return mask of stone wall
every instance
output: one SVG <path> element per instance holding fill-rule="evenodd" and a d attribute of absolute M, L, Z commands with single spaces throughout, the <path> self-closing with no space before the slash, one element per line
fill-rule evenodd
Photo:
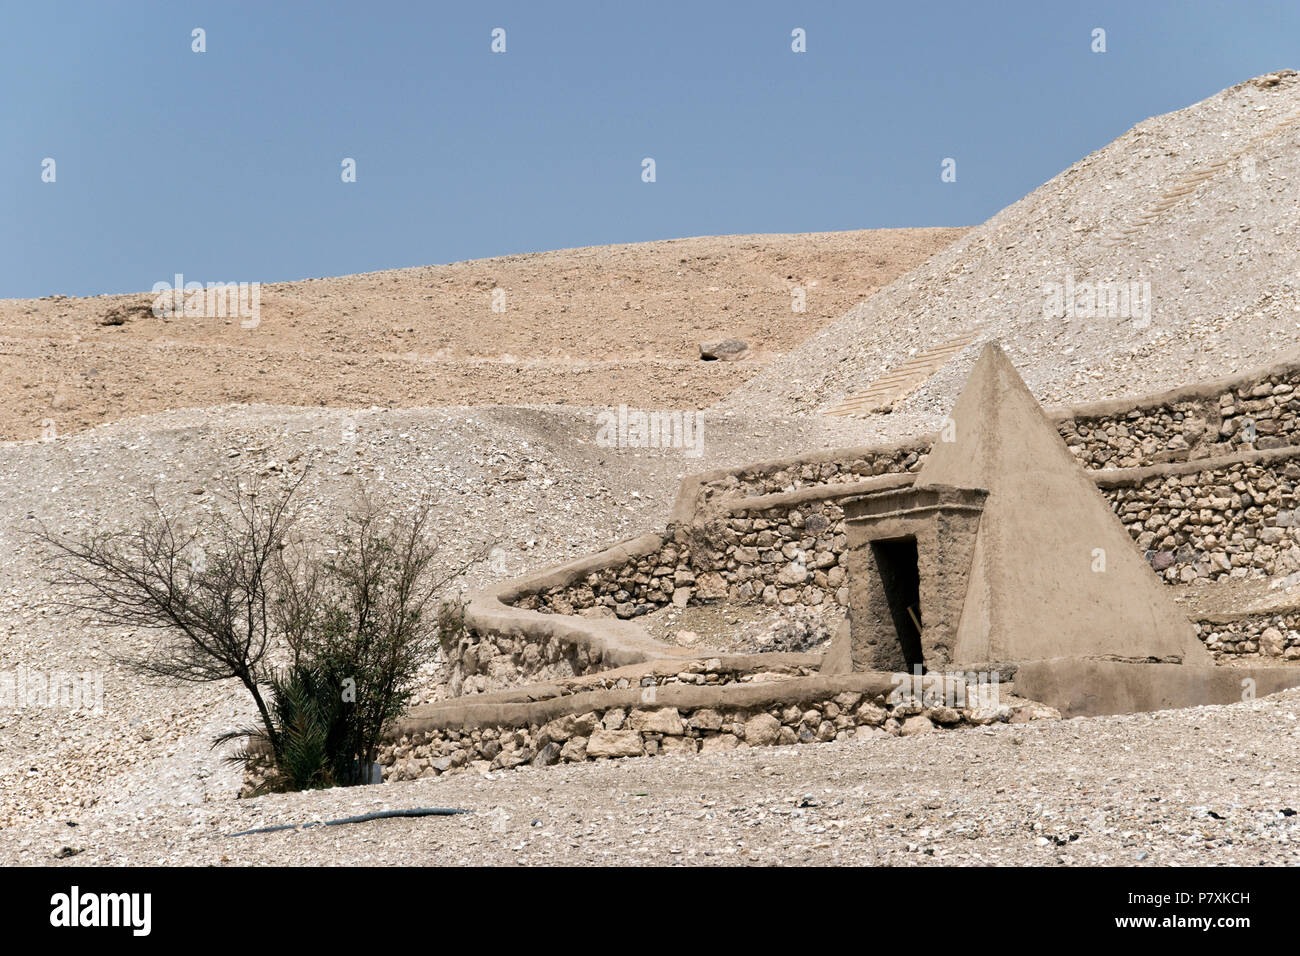
<path fill-rule="evenodd" d="M 831 499 L 791 506 L 735 511 L 720 530 L 722 549 L 719 571 L 730 601 L 772 604 L 817 606 L 831 600 L 847 608 L 848 592 L 846 584 L 847 546 L 842 508 Z"/>
<path fill-rule="evenodd" d="M 759 655 L 738 655 L 674 662 L 671 670 L 660 668 L 653 675 L 639 676 L 622 676 L 618 671 L 597 675 L 582 684 L 584 688 L 609 690 L 640 686 L 662 687 L 684 684 L 700 687 L 715 687 L 743 683 L 762 683 L 811 676 L 820 672 L 821 654 L 782 655 L 778 652 Z M 781 662 L 780 658 L 790 656 L 808 659 L 807 663 Z M 753 663 L 757 657 L 771 658 L 771 662 L 759 667 Z M 746 666 L 738 666 L 736 661 L 746 660 Z"/>
<path fill-rule="evenodd" d="M 1300 443 L 1300 365 L 1280 365 L 1232 380 L 1175 390 L 1165 394 L 1082 405 L 1053 414 L 1063 440 L 1085 467 L 1094 470 L 1140 467 L 1230 455 L 1241 451 L 1268 450 Z M 732 497 L 751 497 L 893 473 L 916 473 L 924 463 L 932 439 L 927 438 L 903 445 L 838 450 L 794 460 L 758 464 L 707 476 L 703 487 Z"/>
<path fill-rule="evenodd" d="M 741 507 L 700 526 L 675 528 L 673 540 L 657 552 L 588 574 L 578 582 L 520 596 L 513 606 L 546 613 L 635 618 L 671 603 L 684 606 L 721 600 L 790 605 L 818 606 L 830 600 L 847 607 L 845 575 L 847 545 L 843 527 L 843 511 L 831 498 L 749 509 Z"/>
<path fill-rule="evenodd" d="M 1128 468 L 1230 455 L 1242 451 L 1267 450 L 1300 443 L 1300 397 L 1295 390 L 1300 381 L 1300 366 L 1282 365 L 1234 380 L 1177 390 L 1161 401 L 1158 397 L 1080 407 L 1059 422 L 1059 430 L 1068 445 L 1087 469 Z"/>
<path fill-rule="evenodd" d="M 594 658 L 586 645 L 551 635 L 540 641 L 531 640 L 521 635 L 499 634 L 468 628 L 456 645 L 443 651 L 445 659 L 432 693 L 425 696 L 423 700 L 485 693 L 529 683 L 543 683 L 592 673 L 605 669 L 598 657 Z"/>
<path fill-rule="evenodd" d="M 892 704 L 887 696 L 846 691 L 816 700 L 764 708 L 728 708 L 723 700 L 709 707 L 609 707 L 560 716 L 541 725 L 415 730 L 403 734 L 382 747 L 378 756 L 386 780 L 404 780 L 452 774 L 470 769 L 484 771 L 621 757 L 722 752 L 743 747 L 796 744 L 843 739 L 850 736 L 904 736 L 1003 721 L 1019 722 L 1059 717 L 1053 709 L 1027 702 L 970 707 L 924 706 L 911 699 Z"/>
<path fill-rule="evenodd" d="M 1087 469 L 1131 468 L 1229 455 L 1243 451 L 1275 449 L 1300 442 L 1300 364 L 1284 363 L 1229 379 L 1173 390 L 1167 393 L 1093 403 L 1055 411 L 1053 417 L 1064 440 Z M 782 461 L 761 463 L 700 476 L 707 495 L 719 493 L 729 497 L 751 497 L 893 473 L 916 473 L 923 464 L 932 439 L 928 436 L 906 444 L 830 451 Z"/>
<path fill-rule="evenodd" d="M 1300 458 L 1281 453 L 1249 458 L 1189 473 L 1155 473 L 1133 482 L 1121 475 L 1102 482 L 1103 493 L 1155 570 L 1169 583 L 1208 579 L 1277 576 L 1300 570 L 1300 530 L 1296 526 L 1296 483 L 1300 476 Z"/>
<path fill-rule="evenodd" d="M 815 486 L 862 481 L 867 478 L 889 474 L 915 473 L 921 469 L 931 441 L 926 439 L 902 445 L 838 450 L 813 454 L 799 459 L 760 463 L 722 472 L 702 476 L 702 486 L 710 492 L 732 498 L 747 498 L 794 491 Z"/>
<path fill-rule="evenodd" d="M 556 695 L 591 690 L 625 689 L 631 686 L 688 684 L 695 686 L 721 686 L 758 680 L 771 681 L 811 675 L 820 669 L 820 655 L 776 653 L 760 655 L 738 655 L 660 660 L 611 670 L 584 644 L 552 635 L 536 642 L 523 636 L 470 631 L 453 648 L 443 650 L 447 660 L 441 666 L 438 678 L 427 686 L 414 704 L 423 704 L 438 700 L 494 693 L 523 685 L 547 684 Z"/>
<path fill-rule="evenodd" d="M 1201 621 L 1196 623 L 1197 633 L 1216 660 L 1237 659 L 1245 657 L 1289 661 L 1300 660 L 1300 609 L 1220 621 Z"/>
<path fill-rule="evenodd" d="M 525 594 L 516 599 L 513 606 L 542 613 L 579 614 L 590 617 L 606 616 L 627 619 L 647 613 L 672 601 L 679 587 L 685 590 L 675 599 L 678 604 L 685 605 L 698 584 L 692 566 L 690 549 L 670 540 L 654 553 L 633 557 L 621 565 L 607 567 L 588 573 L 575 583 L 550 587 L 531 594 Z"/>
<path fill-rule="evenodd" d="M 519 596 L 514 606 L 546 613 L 635 618 L 672 602 L 680 606 L 716 601 L 815 606 L 831 601 L 848 606 L 846 579 L 847 548 L 842 510 L 835 496 L 861 492 L 841 482 L 765 499 L 731 500 L 730 509 L 695 527 L 678 526 L 660 550 L 586 575 L 581 581 Z M 1269 454 L 1246 455 L 1234 462 L 1206 461 L 1204 471 L 1189 463 L 1098 476 L 1099 488 L 1156 571 L 1169 583 L 1185 583 L 1200 578 L 1284 575 L 1300 570 L 1300 519 L 1297 515 L 1296 487 L 1300 477 L 1300 450 L 1283 449 Z"/>
<path fill-rule="evenodd" d="M 1241 451 L 1268 450 L 1300 443 L 1300 363 L 1283 363 L 1232 378 L 1145 396 L 1080 405 L 1055 411 L 1052 415 L 1065 442 L 1088 470 L 1131 468 L 1230 455 Z M 717 495 L 734 498 L 754 497 L 828 484 L 858 481 L 871 476 L 919 472 L 933 438 L 929 436 L 898 445 L 832 450 L 780 461 L 758 463 L 698 476 L 706 498 Z"/>
<path fill-rule="evenodd" d="M 1252 386 L 1231 389 L 1218 398 L 1221 421 L 1218 433 L 1220 444 L 1237 451 L 1274 449 L 1300 443 L 1300 429 L 1297 425 L 1297 414 L 1300 410 L 1300 396 L 1294 391 L 1300 375 L 1290 374 L 1285 376 L 1274 375 Z"/>
<path fill-rule="evenodd" d="M 1104 469 L 1137 467 L 1165 461 L 1184 460 L 1194 450 L 1199 451 L 1208 432 L 1217 436 L 1217 421 L 1212 428 L 1207 421 L 1207 409 L 1199 402 L 1178 404 L 1145 411 L 1133 410 L 1122 415 L 1072 418 L 1060 423 L 1058 428 L 1067 445 L 1086 469 Z"/>
<path fill-rule="evenodd" d="M 662 549 L 586 575 L 582 581 L 518 596 L 515 607 L 547 613 L 634 618 L 672 602 L 683 605 L 724 599 L 810 605 L 847 598 L 838 572 L 842 551 L 790 524 L 790 517 L 781 514 L 733 513 L 736 504 L 747 499 L 846 485 L 879 476 L 915 474 L 923 466 L 930 438 L 899 445 L 835 450 L 697 475 L 686 481 Z M 1285 364 L 1227 380 L 1146 397 L 1080 406 L 1057 415 L 1058 429 L 1075 456 L 1090 470 L 1144 467 L 1285 447 L 1300 439 L 1300 399 L 1295 391 L 1300 365 Z M 1290 526 L 1266 509 L 1258 513 L 1222 503 L 1223 494 L 1209 493 L 1184 475 L 1175 482 L 1192 489 L 1195 502 L 1184 505 L 1181 491 L 1174 497 L 1107 490 L 1113 504 L 1155 566 L 1170 582 L 1221 576 L 1239 568 L 1265 573 L 1300 562 L 1268 551 L 1286 538 L 1284 552 L 1293 544 L 1288 535 L 1265 529 Z M 828 503 L 820 508 L 831 522 L 830 539 L 840 536 L 838 508 Z M 1245 556 L 1252 540 L 1263 547 L 1258 557 Z M 1184 516 L 1174 514 L 1181 506 L 1195 511 Z M 1244 510 L 1237 521 L 1227 510 Z"/>

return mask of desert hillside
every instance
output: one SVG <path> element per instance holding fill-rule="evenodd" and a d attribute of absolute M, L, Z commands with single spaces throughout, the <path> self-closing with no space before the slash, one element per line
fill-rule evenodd
<path fill-rule="evenodd" d="M 358 275 L 262 285 L 258 327 L 248 330 L 237 318 L 155 317 L 151 294 L 0 301 L 0 439 L 31 439 L 49 419 L 60 435 L 139 413 L 237 403 L 343 407 L 509 404 L 598 405 L 625 402 L 639 407 L 696 408 L 714 404 L 763 365 L 961 236 L 963 229 L 896 229 L 817 234 L 709 237 L 566 250 Z M 734 337 L 750 343 L 750 354 L 741 362 L 701 362 L 700 341 Z M 504 312 L 493 312 L 493 289 L 504 291 Z M 805 311 L 795 311 L 793 290 L 804 289 Z M 186 280 L 232 280 L 232 276 L 189 276 Z"/>
<path fill-rule="evenodd" d="M 1048 405 L 1147 393 L 1225 375 L 1282 359 L 1300 347 L 1300 193 L 1300 76 L 1289 69 L 1244 82 L 1184 109 L 1146 120 L 1007 208 L 746 382 L 723 406 L 776 416 L 823 411 L 916 355 L 967 335 L 973 343 L 889 414 L 862 422 L 876 436 L 903 436 L 931 426 L 949 409 L 984 339 L 998 339 L 1040 401 Z M 1105 283 L 1129 298 L 1090 309 L 1081 289 Z M 1057 297 L 1069 283 L 1077 308 L 1066 311 Z"/>
<path fill-rule="evenodd" d="M 264 286 L 259 327 L 245 330 L 237 319 L 154 318 L 147 295 L 0 302 L 0 489 L 0 673 L 26 668 L 102 674 L 104 713 L 28 706 L 0 714 L 0 859 L 9 862 L 163 863 L 676 862 L 684 847 L 723 861 L 1042 863 L 1295 862 L 1297 759 L 1296 691 L 1250 703 L 923 736 L 781 748 L 594 762 L 236 801 L 243 777 L 211 747 L 214 736 L 251 720 L 252 703 L 231 684 L 172 686 L 145 682 L 123 661 L 148 655 L 157 636 L 69 611 L 33 529 L 81 535 L 135 527 L 153 497 L 175 514 L 213 515 L 237 481 L 301 482 L 296 500 L 304 532 L 321 541 L 363 490 L 403 502 L 425 493 L 437 502 L 432 525 L 455 564 L 491 544 L 493 559 L 473 565 L 463 587 L 491 586 L 663 527 L 683 477 L 714 468 L 919 434 L 949 410 L 983 338 L 997 338 L 1041 401 L 1075 402 L 1181 385 L 1271 362 L 1300 346 L 1300 152 L 1300 78 L 1286 71 L 1241 84 L 1184 110 L 1146 121 L 976 228 L 703 238 L 565 251 Z M 705 408 L 700 454 L 602 444 L 593 406 L 622 402 L 646 408 Z M 227 836 L 248 827 L 338 816 L 383 805 L 473 807 L 463 825 L 277 833 L 262 841 Z M 918 354 L 962 336 L 971 342 L 886 413 L 840 418 L 819 413 Z M 1063 282 L 1149 284 L 1147 315 L 1050 315 L 1043 302 L 1048 285 Z M 699 341 L 744 338 L 752 349 L 740 362 L 700 362 Z M 793 288 L 807 290 L 807 312 L 791 310 Z M 506 313 L 490 309 L 495 288 L 506 290 Z M 36 442 L 49 418 L 58 434 Z"/>

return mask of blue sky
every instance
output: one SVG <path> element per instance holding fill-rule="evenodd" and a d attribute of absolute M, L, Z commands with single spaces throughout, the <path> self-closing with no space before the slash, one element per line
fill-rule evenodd
<path fill-rule="evenodd" d="M 1300 4 L 1292 2 L 789 2 L 257 3 L 69 2 L 5 3 L 0 18 L 0 297 L 140 291 L 179 272 L 196 281 L 271 281 L 353 273 L 556 248 L 701 235 L 976 224 L 1150 115 L 1180 108 L 1249 77 L 1299 63 Z M 506 53 L 491 53 L 491 30 L 506 29 Z M 807 53 L 791 52 L 791 30 L 806 30 Z M 939 179 L 944 157 L 957 160 L 957 182 Z M 1107 53 L 1089 49 L 1095 27 L 1106 29 Z M 191 30 L 205 29 L 207 52 L 191 52 Z M 355 158 L 357 182 L 342 183 L 340 163 Z M 657 182 L 641 182 L 644 157 L 655 158 Z M 46 157 L 55 159 L 56 182 L 40 179 Z"/>

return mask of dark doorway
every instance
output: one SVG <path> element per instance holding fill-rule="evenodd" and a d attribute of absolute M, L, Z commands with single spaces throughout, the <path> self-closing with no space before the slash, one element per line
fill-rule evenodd
<path fill-rule="evenodd" d="M 871 541 L 871 547 L 907 669 L 911 673 L 918 665 L 924 673 L 924 665 L 921 641 L 921 612 L 919 596 L 919 577 L 917 544 L 914 536 L 905 538 Z"/>

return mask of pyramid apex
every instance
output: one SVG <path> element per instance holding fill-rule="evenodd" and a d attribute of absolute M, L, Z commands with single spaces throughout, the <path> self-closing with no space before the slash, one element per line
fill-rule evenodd
<path fill-rule="evenodd" d="M 994 340 L 986 341 L 916 480 L 917 487 L 939 484 L 990 489 L 1009 471 L 1019 470 L 1028 462 L 1054 461 L 1057 467 L 1071 467 L 1075 462 L 1000 344 Z"/>

